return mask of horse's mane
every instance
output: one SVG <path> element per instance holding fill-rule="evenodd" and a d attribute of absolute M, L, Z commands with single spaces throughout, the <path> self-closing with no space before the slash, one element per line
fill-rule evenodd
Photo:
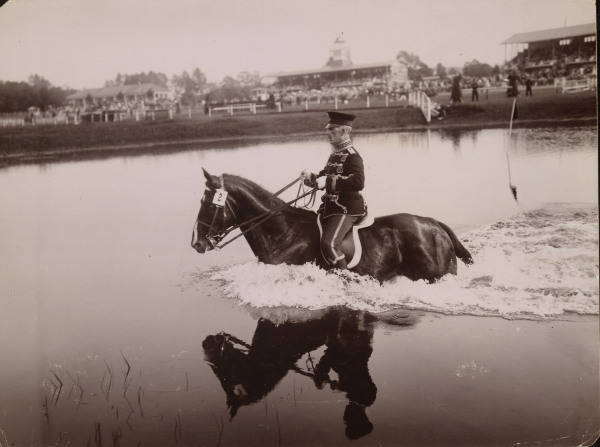
<path fill-rule="evenodd" d="M 284 201 L 278 197 L 273 197 L 273 194 L 261 186 L 254 182 L 245 178 L 239 176 L 228 174 L 223 174 L 224 179 L 227 189 L 232 192 L 236 192 L 244 194 L 249 194 L 262 203 L 268 204 L 268 206 L 275 207 L 283 205 Z M 295 207 L 293 206 L 289 206 L 284 210 L 289 213 L 293 213 L 298 218 L 312 218 L 316 215 L 313 211 Z"/>

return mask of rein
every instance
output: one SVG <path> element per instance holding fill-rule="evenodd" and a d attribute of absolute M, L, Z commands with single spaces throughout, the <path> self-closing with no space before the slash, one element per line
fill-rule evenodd
<path fill-rule="evenodd" d="M 284 203 L 276 208 L 267 211 L 243 222 L 224 229 L 218 234 L 212 235 L 212 230 L 216 220 L 217 216 L 224 207 L 217 205 L 217 210 L 214 215 L 210 225 L 199 220 L 197 222 L 209 228 L 208 233 L 206 237 L 213 247 L 217 249 L 221 249 L 237 239 L 265 222 L 287 206 L 292 204 L 307 196 L 312 195 L 305 207 L 310 206 L 314 203 L 316 196 L 316 192 L 319 188 L 312 188 L 307 192 L 301 194 L 302 190 L 302 184 L 300 184 L 296 198 Z M 302 175 L 285 186 L 273 194 L 270 198 L 275 198 L 288 189 L 296 183 L 303 179 Z M 221 242 L 230 232 L 239 228 L 241 233 L 222 243 Z M 234 216 L 237 216 L 226 197 L 225 204 Z M 221 188 L 225 190 L 224 180 L 222 176 L 220 178 Z M 243 229 L 240 227 L 251 224 L 249 228 Z"/>

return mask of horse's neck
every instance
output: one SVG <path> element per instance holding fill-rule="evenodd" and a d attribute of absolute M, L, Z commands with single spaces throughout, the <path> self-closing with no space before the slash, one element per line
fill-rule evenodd
<path fill-rule="evenodd" d="M 241 191 L 234 196 L 237 203 L 236 212 L 238 224 L 242 225 L 242 229 L 246 229 L 258 222 L 261 222 L 263 217 L 267 217 L 269 211 L 279 208 L 283 203 L 279 200 L 275 198 L 271 198 L 267 199 L 258 197 L 259 196 L 248 191 Z M 277 223 L 275 221 L 276 215 L 265 221 L 261 224 L 253 228 L 252 233 L 260 233 L 262 231 L 275 232 L 279 230 Z M 244 224 L 251 221 L 249 225 Z"/>
<path fill-rule="evenodd" d="M 288 207 L 284 207 L 275 214 L 269 216 L 269 211 L 281 208 L 283 204 L 281 200 L 269 197 L 265 198 L 246 190 L 239 190 L 234 196 L 237 203 L 236 211 L 237 223 L 241 225 L 242 230 L 246 230 L 252 226 L 254 227 L 244 235 L 252 250 L 260 261 L 269 263 L 275 261 L 273 258 L 274 254 L 286 249 L 294 239 L 294 228 L 290 214 L 294 212 Z M 253 220 L 250 224 L 244 226 L 244 223 Z M 253 226 L 260 221 L 259 225 Z"/>

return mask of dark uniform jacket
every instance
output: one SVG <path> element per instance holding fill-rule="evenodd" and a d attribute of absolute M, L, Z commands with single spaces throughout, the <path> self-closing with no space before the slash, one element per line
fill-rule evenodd
<path fill-rule="evenodd" d="M 327 161 L 325 168 L 318 173 L 317 178 L 326 174 L 326 192 L 322 198 L 323 202 L 318 210 L 324 218 L 334 215 L 341 215 L 345 214 L 353 216 L 363 216 L 366 212 L 366 206 L 363 197 L 359 192 L 364 188 L 364 168 L 362 158 L 349 140 L 342 148 L 332 153 Z"/>

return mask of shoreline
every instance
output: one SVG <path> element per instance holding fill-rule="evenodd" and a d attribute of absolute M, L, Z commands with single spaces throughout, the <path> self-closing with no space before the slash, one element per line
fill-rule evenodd
<path fill-rule="evenodd" d="M 239 135 L 226 137 L 198 138 L 187 138 L 168 141 L 156 141 L 71 148 L 65 147 L 32 152 L 26 151 L 0 154 L 0 169 L 17 165 L 102 158 L 107 158 L 115 156 L 131 156 L 181 152 L 191 150 L 200 150 L 216 148 L 230 148 L 238 146 L 244 143 L 283 142 L 296 139 L 311 138 L 319 138 L 322 134 L 321 130 L 314 132 L 296 132 L 284 134 Z M 498 120 L 466 123 L 462 122 L 433 121 L 429 124 L 411 124 L 400 126 L 374 128 L 354 129 L 354 135 L 391 132 L 454 131 L 465 131 L 489 129 L 507 128 L 507 122 Z M 513 128 L 573 127 L 597 125 L 597 118 L 595 117 L 553 118 L 522 120 L 513 122 Z"/>

